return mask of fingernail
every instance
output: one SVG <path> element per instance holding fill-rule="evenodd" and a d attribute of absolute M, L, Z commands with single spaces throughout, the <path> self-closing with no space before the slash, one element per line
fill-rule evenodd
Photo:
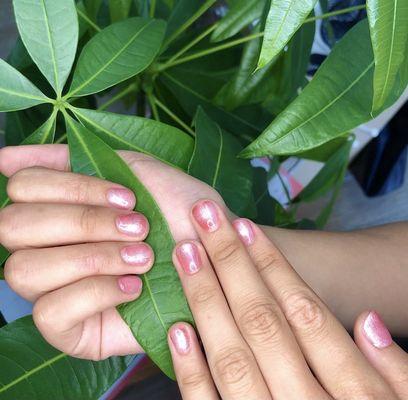
<path fill-rule="evenodd" d="M 184 243 L 178 247 L 177 247 L 176 251 L 176 255 L 179 262 L 183 269 L 187 274 L 191 275 L 199 271 L 202 265 L 200 255 L 197 246 L 193 243 Z"/>
<path fill-rule="evenodd" d="M 148 223 L 145 217 L 138 213 L 134 213 L 126 215 L 121 215 L 117 217 L 116 224 L 119 231 L 130 236 L 134 236 L 139 237 L 143 236 L 147 233 L 148 229 Z"/>
<path fill-rule="evenodd" d="M 243 219 L 238 219 L 233 222 L 233 225 L 239 236 L 245 245 L 249 246 L 250 245 L 254 243 L 254 239 L 255 237 L 251 222 L 247 220 Z"/>
<path fill-rule="evenodd" d="M 393 341 L 389 331 L 379 315 L 375 311 L 371 311 L 368 315 L 365 320 L 363 326 L 364 331 L 367 338 L 375 348 L 385 348 L 391 345 Z"/>
<path fill-rule="evenodd" d="M 118 285 L 121 291 L 126 294 L 133 295 L 139 293 L 140 293 L 142 286 L 142 282 L 140 278 L 136 276 L 123 276 L 119 278 L 118 279 Z"/>
<path fill-rule="evenodd" d="M 212 232 L 216 231 L 219 227 L 219 219 L 217 209 L 214 203 L 210 201 L 203 201 L 193 207 L 192 213 L 195 219 L 202 228 L 208 232 Z"/>
<path fill-rule="evenodd" d="M 180 326 L 171 329 L 170 333 L 170 337 L 173 344 L 179 354 L 184 355 L 188 353 L 190 349 L 190 340 L 188 332 L 184 327 Z"/>
<path fill-rule="evenodd" d="M 107 199 L 110 204 L 116 207 L 123 209 L 133 209 L 135 206 L 135 196 L 132 191 L 122 188 L 114 188 L 107 191 Z"/>
<path fill-rule="evenodd" d="M 123 248 L 120 253 L 122 258 L 125 263 L 135 266 L 144 266 L 148 264 L 151 260 L 153 255 L 150 247 L 144 243 L 136 243 L 136 244 L 129 246 Z"/>

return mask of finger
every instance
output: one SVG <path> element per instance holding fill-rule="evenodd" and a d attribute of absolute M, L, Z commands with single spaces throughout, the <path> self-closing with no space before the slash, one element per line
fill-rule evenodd
<path fill-rule="evenodd" d="M 111 208 L 77 205 L 69 205 L 16 203 L 5 208 L 0 211 L 0 242 L 10 250 L 15 250 L 36 247 L 49 247 L 70 244 L 90 242 L 144 240 L 148 234 L 149 226 L 147 219 L 141 213 L 124 211 Z"/>
<path fill-rule="evenodd" d="M 169 331 L 168 340 L 178 384 L 183 400 L 194 400 L 198 399 L 215 400 L 219 398 L 207 364 L 198 342 L 197 337 L 192 327 L 185 323 L 179 323 L 172 326 Z"/>
<path fill-rule="evenodd" d="M 128 276 L 119 277 L 107 276 L 98 276 L 83 279 L 70 285 L 49 293 L 38 299 L 33 308 L 33 319 L 38 329 L 49 343 L 62 351 L 72 355 L 79 355 L 83 357 L 86 352 L 79 343 L 87 336 L 86 324 L 88 319 L 97 318 L 98 325 L 103 325 L 99 314 L 120 304 L 135 300 L 141 294 L 142 282 L 138 276 Z"/>
<path fill-rule="evenodd" d="M 192 209 L 192 213 L 196 229 L 213 265 L 239 329 L 244 338 L 249 345 L 263 374 L 265 380 L 274 399 L 327 398 L 326 394 L 313 376 L 302 354 L 294 336 L 279 306 L 264 283 L 244 246 L 241 242 L 235 230 L 220 207 L 211 201 L 205 200 L 197 203 Z M 291 385 L 282 384 L 282 382 L 291 382 Z"/>
<path fill-rule="evenodd" d="M 204 250 L 198 242 L 189 241 L 178 244 L 173 254 L 173 260 L 178 272 L 187 298 L 201 336 L 212 375 L 222 398 L 269 400 L 271 397 L 251 351 L 241 336 L 229 309 L 221 288 Z"/>
<path fill-rule="evenodd" d="M 367 312 L 360 315 L 355 324 L 354 331 L 354 339 L 359 348 L 369 361 L 390 385 L 402 400 L 408 400 L 408 354 L 399 347 L 393 340 L 386 326 L 380 317 L 375 311 Z"/>
<path fill-rule="evenodd" d="M 319 381 L 334 398 L 353 398 L 351 394 L 376 398 L 394 398 L 388 386 L 376 371 L 369 364 L 347 332 L 319 298 L 305 283 L 289 264 L 279 251 L 257 226 L 248 220 L 238 220 L 234 224 L 265 282 L 279 304 L 296 337 L 309 365 L 313 370 Z"/>
<path fill-rule="evenodd" d="M 11 176 L 8 182 L 7 190 L 9 198 L 14 202 L 41 203 L 60 203 L 83 204 L 108 207 L 113 207 L 131 210 L 134 208 L 136 203 L 135 196 L 132 191 L 120 185 L 97 178 L 84 175 L 58 171 L 39 167 L 35 167 L 21 170 Z"/>
<path fill-rule="evenodd" d="M 0 149 L 0 172 L 4 175 L 8 177 L 22 169 L 38 166 L 56 170 L 67 171 L 69 170 L 69 153 L 67 145 L 51 144 L 53 145 L 39 145 L 17 146 L 11 146 Z"/>
<path fill-rule="evenodd" d="M 87 277 L 101 275 L 114 275 L 141 274 L 146 272 L 153 266 L 154 256 L 151 247 L 145 243 L 131 243 L 103 242 L 101 243 L 76 245 L 32 250 L 32 249 L 18 251 L 12 254 L 6 262 L 4 269 L 5 278 L 10 287 L 23 298 L 33 302 L 44 294 Z"/>

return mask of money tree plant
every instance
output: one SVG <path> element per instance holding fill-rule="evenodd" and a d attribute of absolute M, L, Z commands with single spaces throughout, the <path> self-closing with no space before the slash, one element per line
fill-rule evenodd
<path fill-rule="evenodd" d="M 209 0 L 12 0 L 19 37 L 7 61 L 0 59 L 0 112 L 6 112 L 5 144 L 32 144 L 69 143 L 72 171 L 115 181 L 134 190 L 138 198 L 137 209 L 150 219 L 151 231 L 147 240 L 154 250 L 156 265 L 144 277 L 143 294 L 135 302 L 120 306 L 118 310 L 150 358 L 170 377 L 174 378 L 166 337 L 168 328 L 177 321 L 193 321 L 171 260 L 174 242 L 166 222 L 153 198 L 114 150 L 130 150 L 143 152 L 199 178 L 218 190 L 234 213 L 264 223 L 290 227 L 323 226 L 329 215 L 346 170 L 351 143 L 350 130 L 372 118 L 399 99 L 408 82 L 408 4 L 394 0 L 368 0 L 366 4 L 329 12 L 326 0 L 319 3 L 323 14 L 314 15 L 317 0 L 232 0 L 225 2 Z M 125 371 L 133 357 L 114 357 L 97 362 L 72 358 L 48 345 L 36 329 L 30 316 L 2 326 L 0 330 L 0 399 L 98 399 Z M 279 174 L 279 165 L 290 155 L 324 162 L 324 167 L 306 188 L 284 208 L 267 195 L 266 179 Z M 344 13 L 358 12 L 368 16 L 355 25 L 336 45 L 310 81 L 306 78 L 316 21 Z M 331 197 L 315 221 L 297 221 L 296 214 L 297 205 L 330 193 Z M 250 168 L 249 159 L 269 156 L 271 164 L 270 172 Z M 7 178 L 0 175 L 0 207 L 8 206 Z M 105 111 L 121 102 L 122 115 Z M 0 262 L 6 262 L 8 250 L 1 247 Z"/>

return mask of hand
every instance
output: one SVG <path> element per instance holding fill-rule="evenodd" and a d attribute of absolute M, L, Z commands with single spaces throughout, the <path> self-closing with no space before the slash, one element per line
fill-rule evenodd
<path fill-rule="evenodd" d="M 126 216 L 134 207 L 136 199 L 131 191 L 109 182 L 68 172 L 68 146 L 60 145 L 8 147 L 0 150 L 0 172 L 11 177 L 8 186 L 8 192 L 13 204 L 0 211 L 0 242 L 13 253 L 6 263 L 5 274 L 7 282 L 18 294 L 34 303 L 33 316 L 35 323 L 45 338 L 55 347 L 68 354 L 82 358 L 99 360 L 109 356 L 131 354 L 143 351 L 116 310 L 115 305 L 136 299 L 141 291 L 141 280 L 134 275 L 146 272 L 153 265 L 153 253 L 146 244 L 136 243 L 144 239 L 148 232 L 148 225 L 144 217 L 137 213 L 131 214 L 135 220 L 133 225 L 137 230 L 127 234 L 119 230 L 115 222 L 120 215 Z M 170 228 L 176 241 L 195 236 L 195 231 L 189 219 L 189 210 L 194 202 L 203 195 L 219 200 L 219 195 L 212 188 L 180 171 L 165 165 L 149 157 L 132 152 L 121 152 L 122 157 L 126 160 L 153 195 L 169 222 Z"/>
<path fill-rule="evenodd" d="M 385 326 L 376 313 L 363 313 L 355 324 L 355 343 L 317 295 L 308 287 L 259 228 L 248 220 L 238 219 L 231 225 L 220 207 L 210 200 L 197 202 L 192 211 L 192 220 L 202 243 L 192 240 L 182 242 L 176 246 L 173 259 L 179 274 L 202 340 L 206 357 L 202 353 L 192 326 L 180 322 L 169 329 L 169 341 L 178 381 L 184 400 L 201 399 L 218 399 L 217 389 L 223 399 L 297 400 L 302 399 L 349 399 L 408 400 L 408 355 L 393 342 Z"/>

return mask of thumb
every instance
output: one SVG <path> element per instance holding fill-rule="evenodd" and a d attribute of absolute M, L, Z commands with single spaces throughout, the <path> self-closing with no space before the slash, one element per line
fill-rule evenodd
<path fill-rule="evenodd" d="M 7 147 L 0 149 L 0 173 L 6 176 L 10 176 L 22 169 L 32 167 L 43 167 L 58 170 L 69 170 L 69 153 L 67 145 L 35 145 L 13 146 Z"/>
<path fill-rule="evenodd" d="M 354 329 L 354 338 L 356 343 L 360 350 L 370 362 L 384 378 L 402 400 L 408 400 L 408 354 L 399 347 L 393 340 L 385 324 L 380 317 L 375 311 L 362 313 L 356 321 Z"/>

